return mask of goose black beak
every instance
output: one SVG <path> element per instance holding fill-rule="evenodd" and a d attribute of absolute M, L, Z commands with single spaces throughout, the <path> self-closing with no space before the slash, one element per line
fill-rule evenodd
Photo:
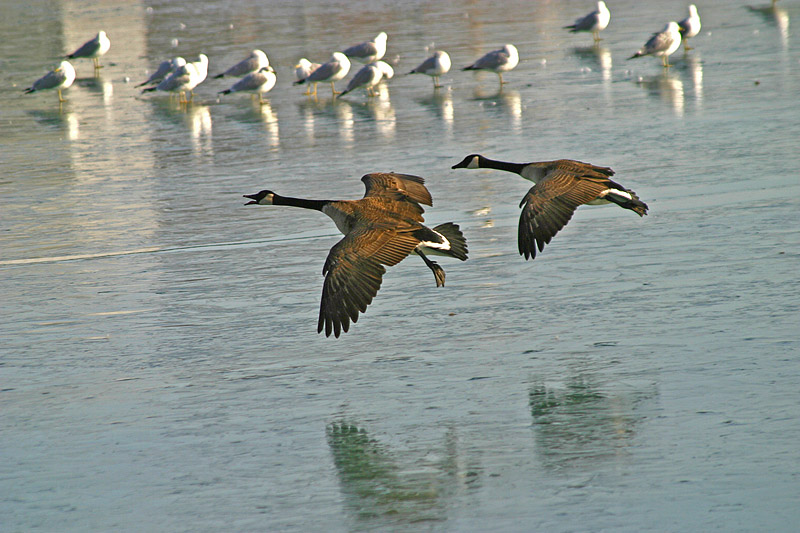
<path fill-rule="evenodd" d="M 257 197 L 257 195 L 253 194 L 255 195 L 243 195 L 243 197 L 251 199 L 252 200 L 244 204 L 245 205 L 257 204 L 258 203 L 256 199 Z"/>

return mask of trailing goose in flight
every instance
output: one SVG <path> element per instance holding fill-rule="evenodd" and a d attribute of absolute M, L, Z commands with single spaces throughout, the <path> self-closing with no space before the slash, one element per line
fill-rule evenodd
<path fill-rule="evenodd" d="M 413 252 L 419 255 L 434 274 L 437 286 L 444 286 L 445 272 L 437 263 L 429 259 L 426 254 L 444 255 L 466 261 L 468 252 L 466 242 L 458 226 L 450 222 L 431 228 L 423 225 L 423 209 L 420 204 L 431 206 L 432 200 L 422 177 L 393 173 L 370 173 L 361 178 L 367 188 L 363 199 L 338 201 L 301 199 L 281 196 L 269 190 L 243 196 L 252 200 L 245 204 L 290 206 L 321 211 L 330 217 L 345 237 L 332 247 L 323 268 L 324 281 L 317 332 L 324 330 L 327 337 L 333 332 L 336 337 L 349 330 L 350 322 L 357 322 L 359 312 L 363 313 L 379 290 L 385 270 L 383 265 L 393 266 Z"/>
<path fill-rule="evenodd" d="M 567 224 L 577 207 L 586 204 L 593 205 L 614 203 L 641 216 L 647 214 L 648 206 L 632 191 L 621 186 L 610 179 L 614 172 L 611 168 L 598 166 L 578 161 L 564 159 L 560 160 L 525 163 L 514 163 L 489 159 L 481 155 L 470 154 L 452 168 L 466 168 L 470 169 L 489 168 L 515 173 L 535 183 L 521 201 L 522 212 L 519 220 L 518 239 L 519 253 L 527 259 L 535 258 L 537 246 L 540 253 L 557 232 Z"/>

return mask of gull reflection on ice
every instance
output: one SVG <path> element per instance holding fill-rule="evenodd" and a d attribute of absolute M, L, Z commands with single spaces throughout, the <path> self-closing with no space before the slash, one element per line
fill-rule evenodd
<path fill-rule="evenodd" d="M 375 123 L 376 129 L 381 136 L 388 140 L 393 140 L 396 129 L 396 119 L 395 112 L 390 101 L 388 88 L 382 84 L 376 87 L 376 96 L 368 100 L 365 104 L 366 108 L 369 112 L 372 119 Z"/>
<path fill-rule="evenodd" d="M 777 6 L 774 0 L 771 5 L 753 6 L 747 6 L 747 10 L 762 16 L 765 21 L 775 25 L 780 32 L 782 45 L 784 49 L 788 48 L 789 32 L 789 25 L 790 23 L 788 11 L 785 9 Z"/>
<path fill-rule="evenodd" d="M 268 134 L 267 139 L 268 145 L 271 147 L 278 147 L 280 143 L 279 120 L 270 103 L 267 100 L 260 104 L 256 101 L 254 101 L 253 108 L 260 118 L 263 123 Z"/>
<path fill-rule="evenodd" d="M 113 101 L 113 93 L 114 91 L 112 82 L 104 78 L 98 73 L 91 77 L 78 78 L 75 83 L 79 86 L 88 90 L 93 93 L 100 94 L 102 98 L 103 104 L 106 107 L 110 106 Z"/>
<path fill-rule="evenodd" d="M 475 89 L 474 98 L 481 102 L 481 106 L 485 109 L 496 109 L 511 118 L 512 131 L 516 133 L 520 133 L 522 128 L 522 105 L 519 91 L 512 89 L 503 89 L 493 92 L 486 92 L 479 87 Z"/>
<path fill-rule="evenodd" d="M 191 136 L 192 144 L 194 150 L 197 155 L 204 153 L 213 154 L 212 133 L 212 118 L 208 106 L 188 104 L 184 116 Z"/>
<path fill-rule="evenodd" d="M 665 72 L 659 75 L 648 77 L 640 77 L 637 81 L 638 85 L 646 89 L 649 94 L 670 105 L 677 116 L 683 116 L 685 103 L 683 82 L 679 79 L 670 75 L 669 73 Z"/>
<path fill-rule="evenodd" d="M 612 60 L 611 50 L 606 47 L 597 45 L 588 47 L 576 47 L 573 52 L 582 62 L 588 65 L 590 70 L 594 71 L 596 70 L 601 72 L 602 79 L 607 82 L 611 82 Z"/>
<path fill-rule="evenodd" d="M 681 69 L 685 69 L 692 84 L 692 88 L 694 93 L 694 98 L 698 108 L 702 106 L 703 96 L 703 60 L 693 55 L 687 55 L 684 59 L 680 66 Z"/>
<path fill-rule="evenodd" d="M 441 89 L 435 91 L 428 97 L 416 99 L 418 103 L 431 110 L 434 114 L 440 118 L 445 125 L 447 131 L 452 132 L 454 117 L 454 108 L 452 96 L 452 92 L 448 89 Z"/>
<path fill-rule="evenodd" d="M 37 123 L 63 131 L 67 140 L 73 141 L 78 139 L 80 131 L 79 122 L 76 114 L 70 110 L 58 109 L 60 110 L 32 110 L 27 112 L 36 120 Z"/>

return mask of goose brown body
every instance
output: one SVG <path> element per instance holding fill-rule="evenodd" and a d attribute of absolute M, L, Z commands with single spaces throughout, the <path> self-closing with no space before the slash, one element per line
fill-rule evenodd
<path fill-rule="evenodd" d="M 349 330 L 350 322 L 356 322 L 360 313 L 364 312 L 379 290 L 386 267 L 395 265 L 413 252 L 421 256 L 429 268 L 433 271 L 438 285 L 444 285 L 444 272 L 439 265 L 427 258 L 425 252 L 433 252 L 463 260 L 467 258 L 466 243 L 456 224 L 448 223 L 431 229 L 424 225 L 422 204 L 432 206 L 431 196 L 420 177 L 394 173 L 372 173 L 361 177 L 367 189 L 363 199 L 342 201 L 308 200 L 280 196 L 268 191 L 246 196 L 252 200 L 249 204 L 286 205 L 322 211 L 330 217 L 345 236 L 331 249 L 323 267 L 324 282 L 317 331 L 337 336 Z"/>
<path fill-rule="evenodd" d="M 471 154 L 451 168 L 490 168 L 515 173 L 535 183 L 520 202 L 521 212 L 518 229 L 518 252 L 527 259 L 535 258 L 537 249 L 541 253 L 545 246 L 568 222 L 577 208 L 585 204 L 594 205 L 612 203 L 633 211 L 640 216 L 646 215 L 648 207 L 635 193 L 610 179 L 615 172 L 610 168 L 568 159 L 526 163 L 515 163 L 493 160 L 477 154 Z"/>

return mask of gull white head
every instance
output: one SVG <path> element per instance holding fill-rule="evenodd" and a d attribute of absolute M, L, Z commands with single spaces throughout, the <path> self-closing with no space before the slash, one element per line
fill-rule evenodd
<path fill-rule="evenodd" d="M 251 57 L 257 59 L 260 68 L 269 66 L 269 60 L 266 54 L 262 50 L 256 49 L 251 52 Z"/>
<path fill-rule="evenodd" d="M 394 75 L 394 69 L 387 63 L 381 60 L 374 62 L 374 64 L 381 72 L 384 78 L 391 79 Z"/>

